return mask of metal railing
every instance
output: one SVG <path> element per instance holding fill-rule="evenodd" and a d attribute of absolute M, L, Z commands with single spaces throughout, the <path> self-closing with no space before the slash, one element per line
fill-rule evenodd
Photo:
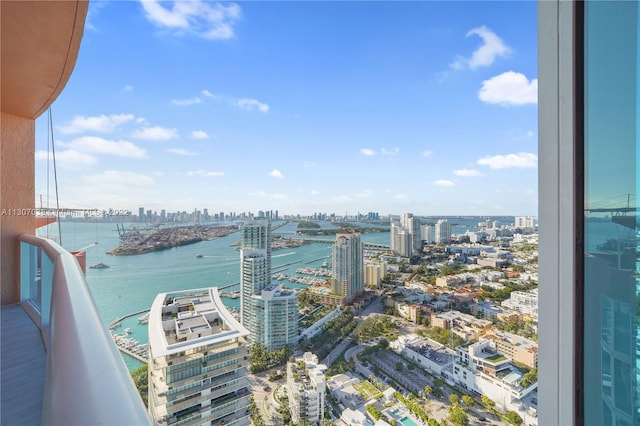
<path fill-rule="evenodd" d="M 46 374 L 44 388 L 42 423 L 54 425 L 150 425 L 151 422 L 126 366 L 98 312 L 85 280 L 84 274 L 75 257 L 52 240 L 24 234 L 19 237 L 20 243 L 20 282 L 21 304 L 40 329 L 46 351 Z"/>

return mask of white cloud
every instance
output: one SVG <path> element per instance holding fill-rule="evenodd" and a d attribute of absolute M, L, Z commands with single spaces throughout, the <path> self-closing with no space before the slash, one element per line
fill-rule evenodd
<path fill-rule="evenodd" d="M 127 85 L 124 87 L 124 91 L 127 92 L 133 92 L 134 89 L 133 86 L 129 85 Z"/>
<path fill-rule="evenodd" d="M 484 81 L 478 95 L 479 99 L 486 103 L 497 104 L 504 106 L 514 105 L 537 104 L 538 86 L 538 79 L 529 80 L 524 74 L 512 71 L 508 71 Z"/>
<path fill-rule="evenodd" d="M 209 135 L 205 132 L 201 130 L 195 130 L 191 132 L 191 137 L 195 139 L 208 139 L 209 137 Z"/>
<path fill-rule="evenodd" d="M 135 118 L 133 114 L 120 114 L 104 115 L 86 117 L 84 116 L 75 116 L 70 123 L 59 127 L 59 131 L 65 134 L 74 134 L 89 131 L 104 133 L 111 133 L 118 127 L 131 121 Z"/>
<path fill-rule="evenodd" d="M 429 150 L 425 150 L 422 152 L 422 156 L 427 158 L 430 157 L 431 157 L 432 153 L 433 152 Z"/>
<path fill-rule="evenodd" d="M 255 99 L 245 98 L 240 98 L 235 104 L 242 109 L 249 111 L 258 110 L 261 112 L 265 113 L 269 111 L 269 105 L 261 102 Z"/>
<path fill-rule="evenodd" d="M 470 58 L 458 57 L 456 61 L 449 65 L 450 67 L 457 70 L 467 66 L 471 69 L 475 69 L 484 66 L 488 66 L 492 64 L 498 56 L 506 56 L 512 51 L 494 32 L 485 26 L 482 26 L 471 30 L 466 35 L 466 37 L 476 35 L 482 38 L 483 44 L 477 49 L 473 53 Z"/>
<path fill-rule="evenodd" d="M 281 171 L 275 169 L 268 173 L 269 176 L 282 179 L 284 177 Z"/>
<path fill-rule="evenodd" d="M 96 163 L 97 159 L 91 155 L 86 153 L 80 152 L 76 150 L 72 149 L 67 149 L 62 151 L 56 152 L 56 161 L 63 163 L 76 164 L 91 165 Z M 35 154 L 35 160 L 52 160 L 52 154 L 46 151 L 36 151 Z"/>
<path fill-rule="evenodd" d="M 93 136 L 84 136 L 64 144 L 64 146 L 81 152 L 99 154 L 107 154 L 121 157 L 136 158 L 147 158 L 146 150 L 128 141 L 115 141 Z"/>
<path fill-rule="evenodd" d="M 211 92 L 205 89 L 201 92 L 203 96 L 209 97 L 214 99 L 218 99 L 219 97 L 218 95 L 214 94 Z"/>
<path fill-rule="evenodd" d="M 303 163 L 303 167 L 306 168 L 313 168 L 317 166 L 317 164 L 313 162 L 309 161 L 304 161 Z"/>
<path fill-rule="evenodd" d="M 533 168 L 537 167 L 537 155 L 532 153 L 522 152 L 514 153 L 503 155 L 488 156 L 478 159 L 477 164 L 487 166 L 493 169 L 518 168 Z"/>
<path fill-rule="evenodd" d="M 535 135 L 533 131 L 527 131 L 526 135 L 528 135 L 526 136 L 530 138 L 533 137 Z"/>
<path fill-rule="evenodd" d="M 255 192 L 249 192 L 248 195 L 254 197 L 265 197 L 267 196 L 266 192 L 262 191 L 259 191 Z"/>
<path fill-rule="evenodd" d="M 174 154 L 182 156 L 197 156 L 198 154 L 194 152 L 189 151 L 183 148 L 168 148 L 167 151 Z"/>
<path fill-rule="evenodd" d="M 171 7 L 166 8 L 156 0 L 144 0 L 140 2 L 144 9 L 146 18 L 157 27 L 171 31 L 176 35 L 182 35 L 186 33 L 193 34 L 203 38 L 213 40 L 234 38 L 233 24 L 241 17 L 241 7 L 233 2 L 227 5 L 219 3 L 212 3 L 199 0 L 187 1 L 174 1 Z"/>
<path fill-rule="evenodd" d="M 450 187 L 455 186 L 455 183 L 452 181 L 443 179 L 439 179 L 435 181 L 434 180 L 434 184 L 439 186 L 446 187 Z"/>
<path fill-rule="evenodd" d="M 196 170 L 187 172 L 187 176 L 193 177 L 194 176 L 202 177 L 223 176 L 225 172 L 219 171 L 207 171 L 200 169 L 201 170 Z"/>
<path fill-rule="evenodd" d="M 406 194 L 402 194 L 402 193 L 394 196 L 394 199 L 398 201 L 408 201 L 409 199 L 409 198 Z"/>
<path fill-rule="evenodd" d="M 375 151 L 372 150 L 367 148 L 362 148 L 360 151 L 360 153 L 366 156 L 371 156 L 375 155 Z"/>
<path fill-rule="evenodd" d="M 482 173 L 477 170 L 473 169 L 457 169 L 459 170 L 454 170 L 454 174 L 457 176 L 468 177 L 479 176 L 483 176 Z"/>
<path fill-rule="evenodd" d="M 399 152 L 399 148 L 395 148 L 394 150 L 388 150 L 385 148 L 381 148 L 381 154 L 385 156 L 396 156 Z"/>
<path fill-rule="evenodd" d="M 196 104 L 202 103 L 201 99 L 197 97 L 193 98 L 187 99 L 175 99 L 171 101 L 174 105 L 182 106 L 186 106 Z"/>
<path fill-rule="evenodd" d="M 101 173 L 92 175 L 87 175 L 83 176 L 85 183 L 97 186 L 132 186 L 149 185 L 154 183 L 154 179 L 152 177 L 142 174 L 134 172 L 113 170 L 108 170 Z"/>
<path fill-rule="evenodd" d="M 311 190 L 311 195 L 316 195 L 320 194 L 320 192 L 316 190 Z"/>
<path fill-rule="evenodd" d="M 284 200 L 288 199 L 287 195 L 283 194 L 273 194 L 269 197 L 276 200 Z"/>
<path fill-rule="evenodd" d="M 177 129 L 173 128 L 165 128 L 158 126 L 153 127 L 146 127 L 140 130 L 134 132 L 131 136 L 138 139 L 151 140 L 168 140 L 177 137 Z"/>

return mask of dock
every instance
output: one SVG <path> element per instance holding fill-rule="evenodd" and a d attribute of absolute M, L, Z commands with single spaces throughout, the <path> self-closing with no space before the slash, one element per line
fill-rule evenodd
<path fill-rule="evenodd" d="M 148 363 L 148 344 L 141 344 L 134 339 L 126 337 L 126 335 L 117 334 L 112 331 L 111 335 L 114 342 L 120 351 L 143 363 Z"/>
<path fill-rule="evenodd" d="M 108 327 L 111 331 L 115 328 L 125 319 L 148 312 L 151 310 L 149 309 L 145 309 L 133 313 L 127 314 L 109 323 Z"/>

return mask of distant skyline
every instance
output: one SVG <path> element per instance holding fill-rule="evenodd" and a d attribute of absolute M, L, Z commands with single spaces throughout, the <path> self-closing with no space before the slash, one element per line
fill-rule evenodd
<path fill-rule="evenodd" d="M 109 209 L 187 211 L 207 208 L 212 212 L 278 210 L 281 216 L 292 214 L 377 212 L 381 215 L 409 212 L 423 216 L 452 215 L 537 215 L 537 2 L 254 2 L 220 3 L 196 1 L 162 2 L 119 2 L 91 1 L 78 61 L 68 84 L 52 108 L 61 207 Z M 36 121 L 36 201 L 55 206 L 52 166 L 47 167 L 47 114 Z"/>

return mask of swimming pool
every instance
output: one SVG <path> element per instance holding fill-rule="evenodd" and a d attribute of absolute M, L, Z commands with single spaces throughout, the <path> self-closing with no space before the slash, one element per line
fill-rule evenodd
<path fill-rule="evenodd" d="M 402 418 L 401 417 L 400 422 L 405 426 L 418 426 L 412 419 L 406 416 Z"/>

